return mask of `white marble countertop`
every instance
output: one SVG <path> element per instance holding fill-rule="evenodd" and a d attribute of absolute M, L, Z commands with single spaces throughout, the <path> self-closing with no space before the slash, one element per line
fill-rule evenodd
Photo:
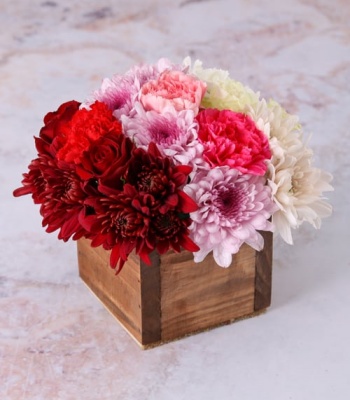
<path fill-rule="evenodd" d="M 291 400 L 344 400 L 350 398 L 350 289 L 350 247 L 349 222 L 350 208 L 349 165 L 350 139 L 350 3 L 346 0 L 261 0 L 213 1 L 187 0 L 109 1 L 1 0 L 0 9 L 1 32 L 0 37 L 0 188 L 0 399 L 67 399 L 180 400 L 184 399 Z M 85 287 L 78 277 L 75 243 L 62 243 L 42 229 L 38 209 L 29 198 L 13 199 L 12 190 L 19 186 L 22 174 L 34 156 L 33 135 L 37 135 L 44 114 L 66 100 L 83 100 L 92 89 L 98 87 L 102 78 L 116 72 L 123 72 L 135 63 L 142 61 L 154 62 L 163 55 L 179 62 L 188 54 L 203 61 L 206 67 L 215 66 L 230 70 L 231 76 L 260 91 L 264 97 L 275 97 L 291 112 L 299 114 L 306 133 L 312 133 L 311 145 L 316 153 L 316 165 L 334 174 L 335 191 L 329 196 L 334 208 L 333 216 L 325 221 L 320 232 L 304 225 L 295 236 L 294 247 L 275 241 L 272 305 L 265 314 L 143 352 Z"/>

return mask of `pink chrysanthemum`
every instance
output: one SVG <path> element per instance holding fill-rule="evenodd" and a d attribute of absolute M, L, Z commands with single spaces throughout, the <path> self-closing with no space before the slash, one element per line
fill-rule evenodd
<path fill-rule="evenodd" d="M 271 189 L 265 185 L 265 178 L 252 175 L 242 175 L 236 170 L 224 166 L 214 168 L 208 172 L 204 171 L 197 173 L 191 183 L 185 186 L 184 190 L 199 206 L 198 211 L 189 214 L 193 222 L 190 227 L 191 237 L 200 248 L 194 255 L 194 261 L 201 262 L 209 252 L 213 251 L 213 255 L 217 264 L 223 267 L 228 267 L 232 261 L 232 255 L 238 252 L 241 245 L 245 242 L 258 251 L 263 248 L 263 237 L 256 231 L 260 230 L 271 231 L 273 226 L 268 220 L 276 209 L 271 197 Z"/>
<path fill-rule="evenodd" d="M 122 122 L 125 134 L 135 142 L 136 146 L 146 148 L 152 142 L 156 143 L 158 148 L 164 156 L 171 157 L 175 164 L 190 165 L 195 169 L 196 166 L 204 162 L 201 157 L 203 150 L 203 145 L 199 143 L 197 133 L 198 125 L 194 119 L 194 113 L 190 110 L 177 111 L 172 108 L 167 109 L 162 115 L 154 111 L 145 111 L 141 103 L 135 103 L 135 114 L 132 118 L 126 117 L 122 117 Z"/>

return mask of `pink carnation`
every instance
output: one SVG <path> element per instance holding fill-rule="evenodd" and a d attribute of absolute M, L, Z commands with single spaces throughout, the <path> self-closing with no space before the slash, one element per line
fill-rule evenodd
<path fill-rule="evenodd" d="M 84 105 L 88 106 L 97 100 L 104 103 L 113 111 L 116 118 L 120 118 L 123 115 L 129 115 L 134 105 L 137 95 L 144 84 L 151 80 L 157 79 L 162 72 L 169 70 L 179 70 L 180 67 L 163 58 L 153 65 L 146 64 L 133 67 L 123 75 L 114 74 L 111 79 L 106 77 L 102 83 L 101 88 L 95 91 L 92 96 Z"/>
<path fill-rule="evenodd" d="M 153 110 L 162 113 L 163 110 L 168 107 L 174 107 L 177 111 L 186 110 L 192 110 L 196 113 L 198 113 L 199 106 L 206 90 L 206 84 L 203 82 L 195 78 L 180 71 L 164 71 L 157 80 L 152 80 L 146 83 L 141 89 L 141 93 L 140 100 L 146 111 Z"/>
<path fill-rule="evenodd" d="M 204 145 L 204 159 L 213 167 L 227 165 L 238 170 L 243 173 L 247 173 L 257 175 L 264 175 L 267 169 L 266 160 L 271 158 L 268 139 L 263 132 L 258 129 L 252 119 L 247 115 L 228 110 L 206 109 L 199 112 L 196 118 L 199 124 L 198 138 Z"/>
<path fill-rule="evenodd" d="M 271 189 L 267 186 L 264 178 L 252 175 L 242 175 L 236 170 L 225 167 L 216 167 L 209 171 L 202 171 L 197 173 L 191 183 L 185 186 L 184 190 L 199 206 L 199 210 L 189 214 L 193 222 L 189 228 L 191 232 L 191 238 L 201 249 L 193 255 L 195 262 L 200 262 L 212 251 L 216 263 L 223 267 L 228 267 L 232 261 L 232 255 L 238 252 L 244 242 L 250 245 L 259 252 L 263 246 L 263 239 L 258 230 L 272 231 L 272 225 L 268 220 L 277 208 L 271 199 Z"/>

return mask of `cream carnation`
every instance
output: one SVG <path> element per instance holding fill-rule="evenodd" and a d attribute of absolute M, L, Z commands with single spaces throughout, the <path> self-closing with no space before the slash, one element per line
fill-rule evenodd
<path fill-rule="evenodd" d="M 192 74 L 207 84 L 207 90 L 201 104 L 202 107 L 207 108 L 216 108 L 220 110 L 228 109 L 237 112 L 245 112 L 247 105 L 257 104 L 259 100 L 259 94 L 254 92 L 250 88 L 245 86 L 241 83 L 230 78 L 228 71 L 213 68 L 209 69 L 204 69 L 201 62 L 197 60 L 192 67 L 190 58 L 186 58 L 183 65 L 187 66 Z"/>

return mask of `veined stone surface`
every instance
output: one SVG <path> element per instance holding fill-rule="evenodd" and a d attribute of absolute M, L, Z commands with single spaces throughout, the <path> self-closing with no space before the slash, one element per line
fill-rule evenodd
<path fill-rule="evenodd" d="M 350 5 L 349 0 L 236 0 L 207 1 L 193 0 L 127 0 L 109 1 L 1 0 L 0 9 L 0 127 L 0 399 L 171 400 L 198 399 L 325 400 L 350 398 L 349 370 L 350 366 L 350 321 L 349 317 L 350 247 L 349 220 L 350 210 L 349 169 L 350 135 Z M 275 240 L 272 305 L 266 314 L 194 336 L 143 352 L 86 288 L 78 277 L 75 243 L 63 243 L 43 231 L 38 210 L 29 197 L 14 199 L 11 192 L 20 185 L 21 175 L 35 154 L 33 136 L 38 134 L 43 116 L 63 102 L 73 99 L 81 101 L 100 85 L 102 78 L 125 71 L 137 62 L 154 62 L 162 56 L 180 62 L 186 55 L 201 59 L 206 67 L 228 68 L 232 77 L 250 86 L 267 98 L 273 97 L 291 112 L 299 115 L 306 135 L 312 134 L 310 145 L 315 151 L 315 165 L 334 174 L 335 192 L 329 196 L 334 209 L 333 217 L 325 220 L 319 232 L 306 225 L 294 234 L 295 244 L 292 248 L 279 239 Z"/>

